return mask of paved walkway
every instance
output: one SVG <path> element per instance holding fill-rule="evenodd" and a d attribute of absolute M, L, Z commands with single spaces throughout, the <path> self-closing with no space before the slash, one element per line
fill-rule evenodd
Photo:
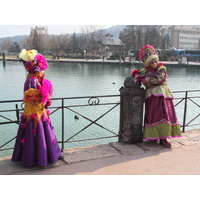
<path fill-rule="evenodd" d="M 3 175 L 200 175 L 200 129 L 197 129 L 184 133 L 182 138 L 171 139 L 172 149 L 165 148 L 154 142 L 149 141 L 138 144 L 131 144 L 111 143 L 103 145 L 81 148 L 67 149 L 64 153 L 64 159 L 46 167 L 25 167 L 18 163 L 14 163 L 10 161 L 10 157 L 0 158 L 0 174 Z"/>

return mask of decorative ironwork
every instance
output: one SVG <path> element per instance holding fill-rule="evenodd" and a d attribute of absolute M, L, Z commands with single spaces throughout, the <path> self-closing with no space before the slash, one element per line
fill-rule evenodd
<path fill-rule="evenodd" d="M 98 105 L 100 102 L 99 98 L 95 97 L 91 97 L 88 101 L 88 104 L 91 105 Z"/>
<path fill-rule="evenodd" d="M 26 103 L 22 102 L 21 105 L 22 110 L 24 110 L 24 104 Z"/>

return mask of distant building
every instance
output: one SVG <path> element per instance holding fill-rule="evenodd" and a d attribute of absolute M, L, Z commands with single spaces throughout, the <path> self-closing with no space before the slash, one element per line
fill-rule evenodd
<path fill-rule="evenodd" d="M 164 37 L 164 35 L 168 34 L 170 37 L 172 47 L 176 48 L 177 49 L 200 49 L 200 26 L 198 25 L 174 25 L 170 26 L 163 26 L 160 31 L 162 37 Z"/>
<path fill-rule="evenodd" d="M 106 53 L 108 57 L 113 53 L 115 52 L 121 54 L 124 52 L 124 44 L 119 38 L 108 33 L 109 34 L 107 34 L 103 37 L 101 41 L 98 41 L 99 51 L 104 52 Z"/>

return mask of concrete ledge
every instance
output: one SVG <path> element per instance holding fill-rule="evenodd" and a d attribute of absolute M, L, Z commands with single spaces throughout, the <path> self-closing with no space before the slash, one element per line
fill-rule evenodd
<path fill-rule="evenodd" d="M 144 153 L 144 150 L 136 145 L 132 144 L 127 144 L 116 142 L 112 142 L 114 143 L 110 143 L 111 146 L 115 148 L 119 153 L 120 151 L 120 154 L 125 155 L 132 155 Z"/>
<path fill-rule="evenodd" d="M 109 160 L 117 160 L 118 163 L 123 163 L 123 159 L 128 158 L 140 162 L 145 158 L 149 160 L 155 158 L 151 155 L 158 156 L 163 156 L 167 153 L 173 152 L 180 152 L 181 150 L 180 148 L 184 149 L 193 148 L 193 151 L 199 160 L 198 156 L 200 141 L 200 129 L 197 129 L 184 133 L 182 138 L 176 138 L 169 140 L 172 145 L 172 149 L 165 148 L 161 145 L 155 142 L 151 141 L 145 141 L 141 143 L 133 144 L 127 144 L 116 142 L 112 142 L 112 143 L 94 146 L 77 148 L 67 149 L 64 152 L 64 159 L 56 162 L 45 167 L 40 167 L 36 166 L 32 167 L 27 167 L 23 166 L 19 163 L 11 162 L 11 156 L 7 156 L 0 159 L 0 175 L 23 174 L 57 174 L 58 171 L 60 174 L 64 173 L 69 174 L 68 170 L 75 165 L 78 166 L 86 165 L 88 162 L 93 163 L 94 166 L 96 162 L 101 163 L 109 162 Z M 76 174 L 75 170 L 72 170 L 71 174 Z M 179 159 L 184 159 L 185 155 L 183 157 L 179 157 Z M 65 172 L 65 171 L 61 172 L 65 169 L 69 169 Z M 191 153 L 191 151 L 188 152 Z M 92 166 L 89 167 L 92 168 Z"/>
<path fill-rule="evenodd" d="M 34 171 L 41 170 L 45 170 L 45 169 L 58 167 L 64 164 L 64 162 L 60 160 L 47 166 L 43 167 L 36 166 L 28 167 L 21 165 L 20 162 L 12 162 L 11 160 L 11 156 L 6 156 L 8 157 L 1 158 L 0 163 L 0 175 L 11 175 L 18 174 L 26 172 L 26 173 L 30 173 L 30 174 Z"/>
<path fill-rule="evenodd" d="M 86 147 L 78 148 L 68 149 L 64 151 L 64 161 L 68 163 L 68 164 L 85 161 L 90 160 L 99 159 L 113 156 L 120 155 L 120 153 L 115 149 L 108 144 L 104 144 L 106 145 L 102 145 Z"/>
<path fill-rule="evenodd" d="M 138 144 L 145 152 L 148 151 L 159 151 L 163 149 L 164 147 L 160 145 L 160 144 L 155 141 L 145 141 L 143 142 Z"/>
<path fill-rule="evenodd" d="M 16 163 L 11 161 L 11 156 L 6 156 L 8 157 L 3 157 L 5 158 L 1 159 L 0 164 L 0 174 L 5 175 L 13 174 L 22 172 L 27 171 L 31 171 L 36 169 L 39 167 L 25 167 L 20 164 L 21 163 Z"/>
<path fill-rule="evenodd" d="M 142 66 L 142 63 L 139 61 L 129 62 L 131 61 L 125 62 L 121 61 L 121 62 L 118 60 L 108 60 L 96 59 L 95 60 L 91 59 L 88 60 L 84 59 L 78 59 L 66 58 L 62 58 L 64 59 L 55 60 L 51 59 L 47 59 L 48 62 L 54 62 L 72 63 L 89 63 L 108 64 L 112 64 L 127 65 Z M 173 61 L 159 61 L 162 62 L 167 67 L 169 66 L 174 67 L 174 66 L 178 67 L 189 66 L 189 67 L 196 66 L 200 66 L 200 63 L 194 62 L 190 62 L 187 64 L 180 64 L 176 61 L 172 62 Z M 18 62 L 20 61 L 16 58 L 6 58 L 6 61 L 14 61 Z M 0 60 L 3 60 L 3 58 L 0 58 Z"/>
<path fill-rule="evenodd" d="M 192 145 L 198 144 L 197 143 L 199 140 L 200 142 L 200 129 L 191 129 L 193 130 L 186 131 L 186 133 L 181 134 L 184 136 L 180 138 L 176 138 L 172 140 L 176 142 L 177 142 L 181 145 L 187 146 Z"/>

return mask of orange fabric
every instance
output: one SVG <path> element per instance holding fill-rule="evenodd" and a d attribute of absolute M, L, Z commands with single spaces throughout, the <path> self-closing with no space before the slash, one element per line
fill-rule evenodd
<path fill-rule="evenodd" d="M 30 73 L 26 76 L 32 76 L 38 78 L 38 79 L 44 77 L 44 75 L 45 71 L 40 71 L 42 72 L 37 72 L 34 74 L 30 74 Z M 28 70 L 27 69 L 27 71 L 28 71 Z"/>
<path fill-rule="evenodd" d="M 26 122 L 28 122 L 32 117 L 34 120 L 34 128 L 36 128 L 39 121 L 44 114 L 45 119 L 46 118 L 48 118 L 48 116 L 47 111 L 42 103 L 42 96 L 38 89 L 36 89 L 30 88 L 24 92 L 24 99 L 25 105 L 23 115 L 27 116 L 26 117 Z"/>

